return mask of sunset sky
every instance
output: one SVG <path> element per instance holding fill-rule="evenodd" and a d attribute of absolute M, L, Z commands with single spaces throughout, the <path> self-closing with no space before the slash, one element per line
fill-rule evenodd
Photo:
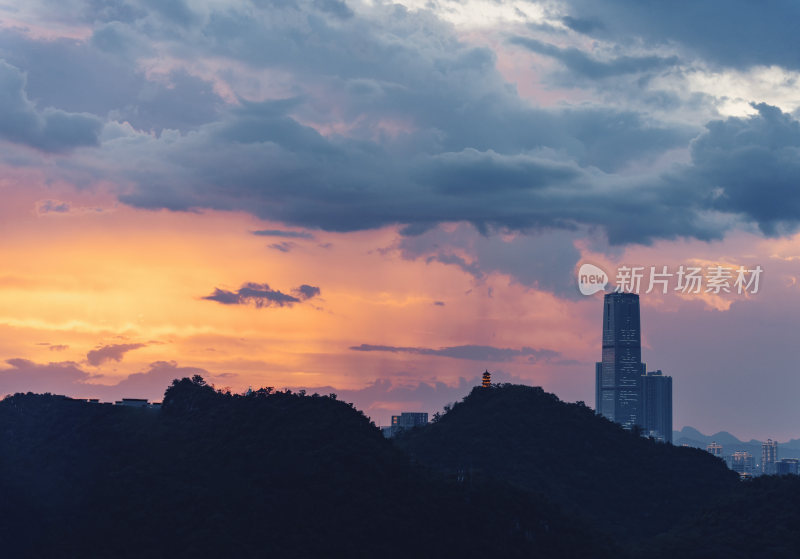
<path fill-rule="evenodd" d="M 800 285 L 800 42 L 796 30 L 800 4 L 790 0 L 770 2 L 513 1 L 201 0 L 6 0 L 0 11 L 0 394 L 34 390 L 110 400 L 126 396 L 159 400 L 171 379 L 194 374 L 235 391 L 264 386 L 338 393 L 382 425 L 398 411 L 434 411 L 466 395 L 486 368 L 496 381 L 541 385 L 564 400 L 594 403 L 594 362 L 600 359 L 602 295 L 581 296 L 576 279 L 579 265 L 592 262 L 613 275 L 619 266 L 762 267 L 758 293 L 642 294 L 643 360 L 674 378 L 674 426 L 780 441 L 800 437 Z"/>

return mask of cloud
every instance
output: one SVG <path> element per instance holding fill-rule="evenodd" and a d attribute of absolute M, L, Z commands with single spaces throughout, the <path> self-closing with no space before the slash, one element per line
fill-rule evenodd
<path fill-rule="evenodd" d="M 552 57 L 560 61 L 571 71 L 583 77 L 593 79 L 603 79 L 627 74 L 640 73 L 658 70 L 674 66 L 678 63 L 679 59 L 674 56 L 669 57 L 651 56 L 618 56 L 605 61 L 599 60 L 576 48 L 560 48 L 551 44 L 527 37 L 516 36 L 509 39 L 510 43 L 522 46 L 530 51 Z"/>
<path fill-rule="evenodd" d="M 319 287 L 304 284 L 295 289 L 294 291 L 301 300 L 306 300 L 320 295 L 321 291 Z"/>
<path fill-rule="evenodd" d="M 523 285 L 549 291 L 568 298 L 580 298 L 573 276 L 574 269 L 582 255 L 575 245 L 577 240 L 589 234 L 585 230 L 565 231 L 552 229 L 535 231 L 522 235 L 485 235 L 469 226 L 463 224 L 453 228 L 434 228 L 416 236 L 407 236 L 400 239 L 395 246 L 405 259 L 423 259 L 429 264 L 435 262 L 456 266 L 479 281 L 492 273 L 507 274 L 513 280 Z M 469 255 L 469 261 L 462 255 Z"/>
<path fill-rule="evenodd" d="M 41 217 L 48 216 L 79 216 L 89 214 L 100 214 L 110 210 L 100 207 L 93 207 L 75 206 L 71 203 L 67 201 L 56 200 L 52 199 L 47 199 L 36 202 L 35 207 L 36 214 Z"/>
<path fill-rule="evenodd" d="M 295 231 L 273 230 L 257 230 L 252 232 L 252 234 L 257 236 L 278 237 L 293 239 L 313 239 L 313 235 L 304 231 Z"/>
<path fill-rule="evenodd" d="M 94 115 L 71 113 L 51 108 L 40 110 L 25 95 L 25 77 L 20 70 L 0 59 L 0 137 L 13 142 L 17 142 L 49 152 L 63 152 L 77 147 L 98 145 L 98 136 L 102 126 L 101 121 Z"/>
<path fill-rule="evenodd" d="M 234 6 L 220 12 L 209 6 L 202 34 L 188 36 L 178 31 L 182 48 L 287 76 L 292 91 L 258 102 L 238 98 L 238 105 L 214 113 L 190 129 L 153 134 L 112 123 L 106 124 L 101 149 L 70 166 L 69 173 L 81 169 L 95 178 L 124 184 L 120 199 L 137 207 L 186 211 L 204 208 L 245 211 L 292 225 L 336 231 L 364 230 L 394 224 L 409 225 L 408 231 L 420 231 L 442 222 L 467 221 L 486 232 L 492 228 L 571 227 L 576 223 L 604 227 L 622 216 L 615 209 L 620 198 L 643 214 L 660 211 L 657 205 L 629 200 L 629 190 L 615 173 L 632 163 L 688 144 L 695 130 L 629 111 L 596 105 L 554 109 L 540 108 L 519 97 L 497 70 L 493 51 L 461 41 L 452 28 L 424 11 L 406 12 L 383 5 L 335 22 L 321 16 L 314 41 L 295 41 L 306 29 L 300 22 L 327 13 L 312 1 L 272 6 L 287 17 L 279 27 L 269 13 L 256 7 L 245 12 Z M 111 112 L 143 105 L 120 94 Z M 658 235 L 704 235 L 704 231 L 671 229 Z M 629 231 L 634 241 L 648 242 L 654 235 L 646 231 Z M 86 47 L 74 53 L 80 60 L 91 61 L 96 54 Z M 143 39 L 149 28 L 118 24 Z M 232 88 L 239 82 L 230 76 L 216 76 Z M 271 230 L 264 235 L 305 238 Z M 102 98 L 107 102 L 116 96 L 110 92 Z M 344 133 L 324 132 L 343 127 Z M 147 167 L 134 163 L 146 159 Z"/>
<path fill-rule="evenodd" d="M 526 347 L 519 349 L 503 348 L 481 345 L 467 345 L 447 347 L 437 349 L 420 347 L 406 347 L 379 345 L 362 344 L 348 348 L 354 351 L 375 352 L 407 353 L 421 355 L 446 357 L 458 359 L 492 362 L 510 362 L 519 357 L 528 357 L 527 362 L 534 363 L 541 360 L 548 361 L 559 356 L 558 352 L 546 349 L 537 349 Z"/>
<path fill-rule="evenodd" d="M 174 362 L 160 361 L 152 363 L 142 372 L 132 374 L 118 382 L 109 385 L 96 383 L 97 375 L 85 371 L 75 362 L 54 362 L 42 364 L 23 359 L 10 359 L 5 362 L 10 366 L 4 369 L 0 368 L 0 395 L 22 392 L 51 393 L 83 398 L 99 398 L 105 401 L 112 401 L 125 397 L 135 397 L 159 400 L 173 379 L 188 377 L 198 374 L 210 381 L 218 378 L 205 369 L 193 367 L 182 367 Z"/>
<path fill-rule="evenodd" d="M 188 71 L 189 65 L 168 66 L 162 69 L 151 64 L 139 64 L 139 60 L 154 55 L 151 39 L 140 32 L 135 25 L 119 21 L 104 23 L 99 19 L 89 19 L 88 24 L 95 25 L 91 39 L 56 38 L 48 40 L 37 40 L 19 29 L 0 28 L 0 50 L 7 63 L 24 71 L 27 97 L 36 101 L 36 105 L 54 107 L 72 113 L 96 115 L 131 124 L 136 129 L 158 133 L 165 129 L 189 130 L 198 125 L 215 120 L 224 102 L 211 81 Z M 157 29 L 153 26 L 150 31 L 157 34 Z"/>
<path fill-rule="evenodd" d="M 47 392 L 59 394 L 74 394 L 73 389 L 89 378 L 89 374 L 82 370 L 78 364 L 72 361 L 44 364 L 39 364 L 23 359 L 9 359 L 5 362 L 11 367 L 4 369 L 0 369 L 0 394 L 11 394 L 19 392 Z"/>
<path fill-rule="evenodd" d="M 210 381 L 216 377 L 207 370 L 196 367 L 182 367 L 173 361 L 157 361 L 149 365 L 147 369 L 141 372 L 132 374 L 115 384 L 105 388 L 106 393 L 117 398 L 125 396 L 135 397 L 139 396 L 160 400 L 162 395 L 173 379 L 190 378 L 195 375 L 199 375 Z"/>
<path fill-rule="evenodd" d="M 92 350 L 87 353 L 87 360 L 90 365 L 97 366 L 111 360 L 119 362 L 127 352 L 144 347 L 148 344 L 134 343 L 132 344 L 116 344 L 106 345 L 96 349 Z"/>
<path fill-rule="evenodd" d="M 240 289 L 234 292 L 218 288 L 215 289 L 213 294 L 202 298 L 227 305 L 244 305 L 251 304 L 258 308 L 275 306 L 280 307 L 289 306 L 309 299 L 320 294 L 320 288 L 303 284 L 294 290 L 296 296 L 285 294 L 280 291 L 271 289 L 267 283 L 261 284 L 249 282 L 244 284 Z"/>
<path fill-rule="evenodd" d="M 743 118 L 734 117 L 709 123 L 706 132 L 692 142 L 691 153 L 693 166 L 681 177 L 687 182 L 705 186 L 705 201 L 709 209 L 741 215 L 745 220 L 756 222 L 763 233 L 773 236 L 795 231 L 800 223 L 800 122 L 774 107 L 761 103 L 754 106 L 759 114 Z"/>
<path fill-rule="evenodd" d="M 796 30 L 793 24 L 800 16 L 800 6 L 791 0 L 776 0 L 765 10 L 762 5 L 744 0 L 711 0 L 704 2 L 684 2 L 679 5 L 655 1 L 619 0 L 568 0 L 564 3 L 571 14 L 565 23 L 574 30 L 618 44 L 642 43 L 655 46 L 677 46 L 683 50 L 712 64 L 743 68 L 759 64 L 768 66 L 773 64 L 791 68 L 800 68 L 800 55 L 798 51 Z M 744 34 L 748 40 L 742 40 Z"/>
<path fill-rule="evenodd" d="M 268 247 L 275 250 L 286 253 L 290 252 L 295 245 L 294 243 L 288 242 L 281 242 L 279 243 L 271 243 Z"/>
<path fill-rule="evenodd" d="M 599 232 L 615 245 L 676 238 L 719 239 L 732 228 L 756 224 L 766 232 L 792 220 L 770 214 L 761 203 L 751 212 L 741 203 L 774 177 L 757 166 L 737 186 L 740 201 L 713 197 L 719 181 L 732 179 L 724 168 L 699 165 L 703 146 L 719 135 L 699 121 L 687 123 L 682 100 L 650 91 L 658 110 L 625 104 L 630 97 L 645 96 L 646 73 L 700 57 L 744 65 L 743 48 L 760 64 L 797 61 L 786 17 L 769 16 L 777 34 L 756 33 L 767 45 L 754 50 L 716 35 L 719 29 L 734 29 L 756 10 L 737 1 L 737 10 L 652 6 L 652 11 L 626 0 L 591 3 L 573 0 L 558 18 L 574 31 L 598 38 L 593 53 L 554 44 L 546 38 L 513 37 L 512 42 L 555 59 L 584 81 L 609 83 L 625 77 L 625 96 L 543 106 L 522 96 L 500 72 L 497 51 L 468 42 L 457 28 L 437 17 L 436 9 L 412 10 L 381 3 L 366 8 L 330 0 L 244 4 L 143 3 L 129 8 L 90 2 L 77 10 L 56 9 L 52 17 L 84 22 L 93 32 L 90 40 L 38 40 L 20 31 L 0 30 L 0 48 L 8 61 L 1 70 L 0 137 L 44 150 L 65 152 L 78 145 L 97 146 L 43 166 L 54 180 L 117 185 L 117 197 L 126 204 L 147 209 L 241 211 L 290 226 L 331 231 L 358 231 L 399 224 L 407 235 L 423 233 L 444 222 L 468 222 L 485 235 L 497 230 L 527 233 L 544 230 Z M 429 253 L 432 262 L 448 260 L 468 268 L 475 263 L 458 252 Z M 266 230 L 253 234 L 290 240 L 309 238 L 305 232 Z M 234 305 L 240 294 L 219 290 L 210 299 Z M 277 306 L 276 294 L 250 297 Z M 276 250 L 291 250 L 287 240 L 270 245 Z M 107 115 L 103 130 L 91 113 Z M 753 137 L 751 147 L 773 148 Z M 20 161 L 17 152 L 4 155 L 7 160 Z M 798 10 L 781 2 L 786 15 Z M 690 164 L 675 157 L 692 153 Z M 767 154 L 766 164 L 780 163 Z"/>
<path fill-rule="evenodd" d="M 35 345 L 43 346 L 47 347 L 49 351 L 58 351 L 58 352 L 67 350 L 69 347 L 68 345 L 60 344 L 52 344 L 48 342 L 40 342 Z"/>
<path fill-rule="evenodd" d="M 71 209 L 70 203 L 53 200 L 44 200 L 37 204 L 37 214 L 58 213 L 69 213 Z"/>

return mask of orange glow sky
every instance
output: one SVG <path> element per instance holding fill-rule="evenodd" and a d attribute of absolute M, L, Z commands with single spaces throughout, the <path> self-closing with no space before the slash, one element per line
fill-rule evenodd
<path fill-rule="evenodd" d="M 0 355 L 39 364 L 70 363 L 88 375 L 67 384 L 74 396 L 110 398 L 126 396 L 158 399 L 175 368 L 155 373 L 138 384 L 109 389 L 135 373 L 147 372 L 155 362 L 174 362 L 174 366 L 198 368 L 218 386 L 240 391 L 250 386 L 326 387 L 352 395 L 379 424 L 387 421 L 389 414 L 408 409 L 433 411 L 464 393 L 485 367 L 495 372 L 495 379 L 538 384 L 568 400 L 593 401 L 592 365 L 599 356 L 600 296 L 566 299 L 518 282 L 507 274 L 494 272 L 478 279 L 454 265 L 404 257 L 397 245 L 403 240 L 395 228 L 344 234 L 312 232 L 310 238 L 282 239 L 252 235 L 252 231 L 282 227 L 236 212 L 180 213 L 132 209 L 101 192 L 37 185 L 35 177 L 19 176 L 3 186 L 16 192 L 13 205 L 5 207 L 0 258 L 8 264 L 0 278 Z M 704 413 L 703 402 L 719 397 L 725 371 L 701 370 L 708 364 L 683 357 L 654 333 L 689 316 L 695 352 L 704 345 L 695 328 L 694 317 L 720 328 L 718 339 L 729 350 L 748 337 L 759 335 L 760 324 L 733 322 L 736 308 L 759 304 L 771 313 L 777 297 L 795 293 L 798 240 L 766 241 L 750 234 L 721 243 L 676 242 L 631 249 L 611 260 L 584 248 L 584 260 L 612 269 L 619 263 L 688 264 L 723 255 L 722 261 L 737 262 L 758 257 L 769 273 L 761 294 L 749 298 L 670 295 L 643 297 L 644 359 L 675 377 L 676 402 L 694 401 L 701 411 L 677 404 L 677 421 L 723 428 L 724 422 Z M 304 283 L 321 287 L 321 296 L 289 307 L 256 308 L 252 305 L 223 305 L 203 299 L 217 287 L 234 290 L 246 281 L 262 282 L 284 292 Z M 531 364 L 525 356 L 497 362 L 403 353 L 355 351 L 349 348 L 363 344 L 434 348 L 468 345 L 547 349 L 559 354 Z M 144 344 L 96 366 L 87 361 L 89 351 L 118 344 Z M 69 201 L 69 213 L 37 212 L 44 200 Z M 46 371 L 34 389 L 63 388 L 56 371 Z M 438 396 L 419 392 L 419 383 L 443 383 Z M 769 398 L 769 390 L 750 389 L 747 398 Z M 387 382 L 382 395 L 367 389 L 378 381 Z M 772 375 L 767 369 L 747 371 L 742 377 Z M 269 246 L 276 242 L 289 242 L 288 253 Z M 445 230 L 456 231 L 457 225 L 442 225 Z"/>
<path fill-rule="evenodd" d="M 98 398 L 145 397 L 158 401 L 172 378 L 200 373 L 218 387 L 239 391 L 262 386 L 337 392 L 382 425 L 400 411 L 429 411 L 462 398 L 488 368 L 496 381 L 541 385 L 565 400 L 594 403 L 594 362 L 600 358 L 601 295 L 582 297 L 575 286 L 576 270 L 586 261 L 613 274 L 618 266 L 763 266 L 761 289 L 756 295 L 642 295 L 643 359 L 674 378 L 674 426 L 780 441 L 800 436 L 797 326 L 800 226 L 800 124 L 794 88 L 800 66 L 781 41 L 785 18 L 772 19 L 758 53 L 747 52 L 717 18 L 697 27 L 721 32 L 697 35 L 662 14 L 639 13 L 611 0 L 602 9 L 578 0 L 538 2 L 419 2 L 305 1 L 264 6 L 243 0 L 174 2 L 168 7 L 127 0 L 114 4 L 75 0 L 64 4 L 35 1 L 0 8 L 0 395 L 31 390 Z M 266 285 L 290 305 L 225 304 L 209 298 L 217 290 L 229 297 L 247 283 Z"/>

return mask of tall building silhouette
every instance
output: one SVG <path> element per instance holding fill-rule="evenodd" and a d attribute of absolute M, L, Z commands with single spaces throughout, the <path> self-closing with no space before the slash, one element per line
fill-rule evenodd
<path fill-rule="evenodd" d="M 767 442 L 762 443 L 762 454 L 761 471 L 765 474 L 775 474 L 775 464 L 778 460 L 778 442 L 768 438 Z"/>
<path fill-rule="evenodd" d="M 672 377 L 663 375 L 661 369 L 653 372 L 649 372 L 642 377 L 642 425 L 646 435 L 651 436 L 660 441 L 672 443 Z"/>
<path fill-rule="evenodd" d="M 602 361 L 596 364 L 596 412 L 628 429 L 636 425 L 643 427 L 642 380 L 645 371 L 645 364 L 641 362 L 641 338 L 639 296 L 633 293 L 606 293 L 604 299 L 602 345 Z"/>

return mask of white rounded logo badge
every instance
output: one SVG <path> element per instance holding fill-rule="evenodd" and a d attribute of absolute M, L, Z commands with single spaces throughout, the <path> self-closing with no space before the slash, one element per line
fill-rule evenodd
<path fill-rule="evenodd" d="M 602 269 L 594 265 L 586 263 L 581 266 L 578 272 L 578 286 L 581 293 L 586 296 L 592 295 L 599 291 L 604 291 L 609 281 L 608 276 Z"/>

